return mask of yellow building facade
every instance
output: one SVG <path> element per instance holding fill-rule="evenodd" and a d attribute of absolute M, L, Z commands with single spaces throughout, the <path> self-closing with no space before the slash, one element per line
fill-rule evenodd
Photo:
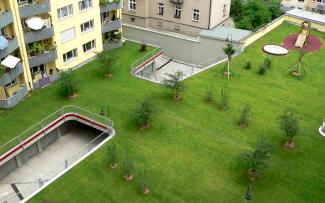
<path fill-rule="evenodd" d="M 30 90 L 43 87 L 55 81 L 59 76 L 58 72 L 77 68 L 95 57 L 97 52 L 101 52 L 104 50 L 111 50 L 122 46 L 121 32 L 122 27 L 121 14 L 121 4 L 119 0 L 110 1 L 88 0 L 74 0 L 70 1 L 48 0 L 1 0 L 0 5 L 0 59 L 1 63 L 0 74 L 0 108 L 11 108 L 26 96 Z"/>

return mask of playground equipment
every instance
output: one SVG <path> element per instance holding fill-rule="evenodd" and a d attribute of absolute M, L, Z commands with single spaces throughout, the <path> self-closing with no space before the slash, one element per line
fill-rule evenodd
<path fill-rule="evenodd" d="M 287 73 L 293 69 L 292 74 L 294 77 L 299 77 L 300 80 L 302 80 L 302 73 L 305 73 L 306 75 L 306 71 L 302 60 L 305 54 L 304 50 L 301 48 L 299 52 L 299 56 L 298 61 L 289 68 L 285 73 L 285 74 Z"/>
<path fill-rule="evenodd" d="M 295 45 L 295 47 L 302 48 L 303 48 L 308 38 L 310 33 L 311 23 L 308 21 L 304 21 L 301 25 L 301 31 L 297 38 Z"/>

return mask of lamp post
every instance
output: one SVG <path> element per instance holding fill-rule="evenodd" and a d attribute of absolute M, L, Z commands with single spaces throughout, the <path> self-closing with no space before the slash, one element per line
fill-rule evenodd
<path fill-rule="evenodd" d="M 108 106 L 102 106 L 101 109 L 100 114 L 101 116 L 105 116 L 105 108 L 106 110 L 108 119 L 110 116 L 110 107 Z"/>
<path fill-rule="evenodd" d="M 251 200 L 252 198 L 250 189 L 249 185 L 248 185 L 245 197 L 245 202 Z"/>

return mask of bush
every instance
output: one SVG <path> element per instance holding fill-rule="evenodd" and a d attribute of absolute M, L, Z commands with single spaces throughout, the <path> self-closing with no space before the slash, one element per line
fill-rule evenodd
<path fill-rule="evenodd" d="M 138 108 L 134 110 L 134 115 L 137 122 L 140 126 L 142 128 L 149 128 L 150 126 L 150 121 L 155 113 L 157 113 L 156 109 L 152 101 L 152 98 L 150 97 L 146 97 L 140 104 Z"/>
<path fill-rule="evenodd" d="M 116 63 L 118 62 L 119 58 L 115 55 L 108 55 L 108 54 L 104 52 L 99 52 L 101 53 L 97 53 L 98 63 L 99 61 L 101 71 L 104 77 L 107 77 L 112 75 L 112 70 Z"/>
<path fill-rule="evenodd" d="M 140 46 L 140 52 L 144 52 L 147 51 L 147 45 L 144 43 L 143 42 Z"/>
<path fill-rule="evenodd" d="M 205 102 L 210 104 L 213 103 L 214 99 L 213 90 L 212 86 L 209 86 L 207 90 L 206 95 L 204 100 Z"/>
<path fill-rule="evenodd" d="M 272 59 L 271 59 L 267 57 L 264 59 L 264 64 L 267 69 L 271 68 L 272 64 Z"/>
<path fill-rule="evenodd" d="M 252 67 L 252 65 L 250 61 L 249 61 L 245 64 L 244 68 L 247 70 L 251 69 Z"/>
<path fill-rule="evenodd" d="M 79 84 L 75 76 L 74 72 L 70 71 L 66 71 L 68 72 L 62 72 L 59 80 L 61 93 L 64 97 L 73 97 L 78 90 L 79 86 Z"/>
<path fill-rule="evenodd" d="M 123 164 L 124 175 L 124 179 L 128 181 L 132 181 L 133 180 L 134 166 L 134 165 L 129 156 L 130 155 L 127 155 L 125 160 Z"/>
<path fill-rule="evenodd" d="M 229 88 L 225 87 L 221 90 L 221 95 L 219 105 L 219 109 L 222 110 L 227 110 L 229 108 L 231 96 Z"/>
<path fill-rule="evenodd" d="M 4 71 L 2 67 L 0 65 L 0 78 L 4 73 Z"/>
<path fill-rule="evenodd" d="M 242 107 L 242 109 L 239 121 L 240 126 L 244 128 L 245 127 L 248 125 L 249 121 L 251 118 L 251 109 L 249 104 L 244 104 Z"/>
<path fill-rule="evenodd" d="M 293 139 L 297 134 L 299 130 L 299 121 L 297 117 L 294 112 L 290 109 L 286 109 L 288 110 L 285 110 L 284 114 L 279 117 L 279 126 L 282 131 L 284 131 L 287 138 L 285 145 L 286 146 L 290 148 L 296 147 L 295 146 L 293 140 Z"/>
<path fill-rule="evenodd" d="M 146 169 L 140 169 L 138 173 L 138 184 L 139 192 L 146 195 L 149 194 L 150 190 L 149 189 L 149 182 L 148 173 Z"/>
<path fill-rule="evenodd" d="M 264 75 L 266 73 L 267 69 L 267 68 L 264 63 L 259 66 L 259 71 L 258 72 L 260 75 Z"/>
<path fill-rule="evenodd" d="M 267 166 L 268 160 L 274 148 L 272 144 L 269 141 L 265 140 L 261 140 L 256 144 L 255 149 L 246 151 L 240 154 L 240 159 L 241 159 L 246 162 L 248 169 L 248 174 L 251 179 L 251 180 L 255 180 L 255 178 L 257 178 L 259 174 L 259 172 L 263 167 Z"/>
<path fill-rule="evenodd" d="M 117 148 L 115 144 L 111 144 L 113 145 L 107 147 L 108 161 L 109 166 L 113 169 L 114 169 L 118 166 L 117 161 L 118 161 Z"/>
<path fill-rule="evenodd" d="M 163 81 L 163 85 L 166 89 L 170 89 L 174 91 L 175 93 L 174 98 L 175 100 L 179 100 L 181 99 L 181 95 L 180 95 L 185 89 L 185 85 L 183 81 L 182 82 L 182 78 L 184 75 L 182 71 L 178 71 L 172 74 L 166 74 L 167 78 L 166 77 Z"/>

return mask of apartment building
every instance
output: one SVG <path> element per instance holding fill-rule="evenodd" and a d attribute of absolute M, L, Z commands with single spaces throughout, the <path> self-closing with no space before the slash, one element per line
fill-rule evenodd
<path fill-rule="evenodd" d="M 26 96 L 30 90 L 48 85 L 58 78 L 58 72 L 72 68 L 75 68 L 87 62 L 95 57 L 96 53 L 105 50 L 110 50 L 122 46 L 121 34 L 122 22 L 121 5 L 119 1 L 109 1 L 105 2 L 97 0 L 74 0 L 70 1 L 46 0 L 0 0 L 0 59 L 1 63 L 0 84 L 0 108 L 11 108 Z"/>
<path fill-rule="evenodd" d="M 231 0 L 124 0 L 122 8 L 123 23 L 148 28 L 147 27 L 182 33 L 195 36 L 203 29 L 211 29 L 226 22 L 229 17 Z"/>
<path fill-rule="evenodd" d="M 325 14 L 325 0 L 282 0 L 282 5 L 288 8 L 296 8 L 308 11 L 316 12 L 318 13 Z"/>

